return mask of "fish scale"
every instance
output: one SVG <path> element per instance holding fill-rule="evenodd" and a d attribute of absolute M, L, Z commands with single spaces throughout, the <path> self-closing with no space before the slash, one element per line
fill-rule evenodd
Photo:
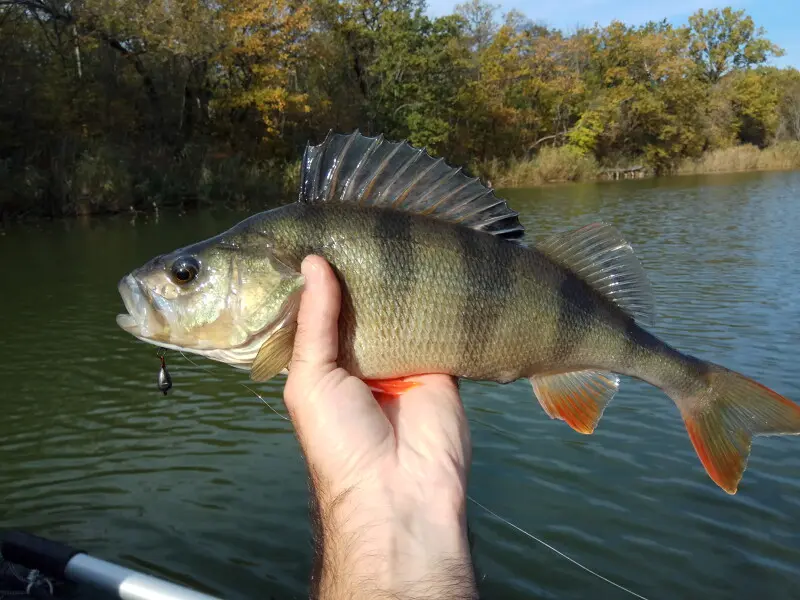
<path fill-rule="evenodd" d="M 308 252 L 324 256 L 345 281 L 340 329 L 340 364 L 357 375 L 372 379 L 389 378 L 424 372 L 442 372 L 469 378 L 505 381 L 527 375 L 532 365 L 545 363 L 550 350 L 536 333 L 546 329 L 552 298 L 556 297 L 558 269 L 551 265 L 552 284 L 544 277 L 525 277 L 524 273 L 535 270 L 536 257 L 530 251 L 516 244 L 426 218 L 409 219 L 411 241 L 378 235 L 375 223 L 383 218 L 376 210 L 345 206 L 309 207 L 296 204 L 274 212 L 258 224 L 260 236 L 267 230 L 285 261 L 297 268 Z M 312 239 L 316 231 L 346 232 L 340 240 Z M 471 238 L 472 254 L 464 253 L 464 238 Z M 320 230 L 316 221 L 325 219 L 327 226 Z M 306 217 L 309 211 L 316 213 L 312 220 Z M 579 327 L 577 315 L 571 329 Z"/>
<path fill-rule="evenodd" d="M 331 264 L 342 287 L 342 304 L 339 323 L 339 365 L 389 395 L 403 394 L 404 384 L 396 380 L 430 372 L 504 383 L 527 377 L 544 412 L 582 434 L 592 434 L 625 374 L 659 387 L 678 406 L 690 439 L 708 475 L 726 492 L 735 493 L 745 469 L 753 435 L 800 434 L 800 406 L 740 373 L 678 351 L 646 330 L 654 314 L 652 288 L 630 244 L 612 227 L 598 222 L 526 245 L 517 213 L 477 180 L 407 144 L 354 134 L 328 136 L 322 144 L 307 147 L 302 162 L 298 201 L 252 216 L 217 236 L 157 257 L 123 278 L 118 287 L 129 314 L 118 315 L 118 324 L 142 341 L 203 355 L 249 371 L 253 379 L 264 382 L 285 370 L 290 364 L 303 281 L 299 265 L 308 254 L 319 254 Z M 194 268 L 187 279 L 186 264 Z"/>

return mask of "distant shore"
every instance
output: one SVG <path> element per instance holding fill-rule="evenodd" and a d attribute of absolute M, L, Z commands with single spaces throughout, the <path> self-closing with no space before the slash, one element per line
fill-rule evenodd
<path fill-rule="evenodd" d="M 583 182 L 650 178 L 657 176 L 730 173 L 735 172 L 800 170 L 800 142 L 781 142 L 762 149 L 750 144 L 739 145 L 707 152 L 697 158 L 681 160 L 671 171 L 658 174 L 646 165 L 638 163 L 603 168 L 592 156 L 578 153 L 569 147 L 545 148 L 535 157 L 529 160 L 512 160 L 506 165 L 495 162 L 489 164 L 489 180 L 494 188 L 517 187 L 526 187 L 554 183 Z"/>
<path fill-rule="evenodd" d="M 742 172 L 800 170 L 800 142 L 782 142 L 762 149 L 752 145 L 742 145 L 710 151 L 695 159 L 684 159 L 672 171 L 658 174 L 645 165 L 637 164 L 604 167 L 598 164 L 593 157 L 576 153 L 571 147 L 545 148 L 534 158 L 529 160 L 512 160 L 507 166 L 494 161 L 485 167 L 490 176 L 481 179 L 493 188 L 531 187 L 550 184 L 639 179 L 683 175 L 716 174 Z M 259 173 L 255 178 L 262 181 L 270 199 L 266 205 L 260 197 L 244 198 L 218 197 L 210 190 L 201 196 L 182 196 L 136 206 L 105 202 L 100 204 L 82 203 L 59 215 L 44 215 L 35 211 L 3 213 L 0 217 L 0 222 L 35 221 L 45 219 L 129 214 L 134 217 L 163 210 L 167 212 L 200 209 L 263 210 L 270 204 L 277 205 L 294 200 L 293 188 L 296 188 L 299 163 L 286 164 L 283 174 L 283 187 L 267 188 L 270 172 Z"/>

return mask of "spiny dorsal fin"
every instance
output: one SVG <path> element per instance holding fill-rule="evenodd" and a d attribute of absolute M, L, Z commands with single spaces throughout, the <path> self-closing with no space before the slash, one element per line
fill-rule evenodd
<path fill-rule="evenodd" d="M 504 200 L 497 198 L 492 190 L 482 185 L 478 178 L 469 178 L 458 169 L 448 166 L 443 159 L 434 159 L 423 149 L 415 149 L 405 141 L 395 142 L 385 141 L 382 135 L 373 138 L 364 136 L 357 131 L 348 135 L 330 133 L 320 145 L 306 147 L 302 162 L 299 201 L 306 203 L 335 202 L 351 203 L 363 206 L 377 206 L 427 215 L 489 233 L 507 240 L 520 242 L 524 235 L 524 228 L 518 219 L 518 214 L 510 209 Z"/>
<path fill-rule="evenodd" d="M 652 325 L 654 318 L 654 298 L 651 285 L 643 268 L 630 245 L 612 226 L 602 223 L 593 223 L 586 226 L 550 237 L 536 245 L 537 249 L 544 253 L 553 260 L 572 271 L 587 283 L 636 319 L 648 325 Z"/>

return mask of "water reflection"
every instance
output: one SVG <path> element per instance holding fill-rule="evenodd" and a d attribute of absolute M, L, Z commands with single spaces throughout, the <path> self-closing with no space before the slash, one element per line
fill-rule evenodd
<path fill-rule="evenodd" d="M 0 240 L 4 260 L 3 339 L 0 356 L 0 527 L 18 527 L 69 541 L 106 558 L 162 574 L 229 598 L 304 598 L 311 558 L 305 473 L 291 427 L 240 385 L 246 376 L 205 360 L 193 365 L 174 353 L 168 356 L 175 387 L 165 399 L 155 388 L 156 349 L 131 340 L 113 321 L 121 305 L 115 288 L 121 274 L 155 254 L 213 235 L 245 215 L 203 213 L 178 217 L 163 213 L 157 218 L 63 221 L 7 230 Z M 793 598 L 800 576 L 799 490 L 800 460 L 794 439 L 758 438 L 738 496 L 728 497 L 708 479 L 689 442 L 676 408 L 661 392 L 627 378 L 594 436 L 581 436 L 543 414 L 525 381 L 503 386 L 466 382 L 464 392 L 475 448 L 470 492 L 477 500 L 614 580 L 650 598 Z M 794 358 L 800 336 L 800 207 L 800 174 L 777 173 L 617 182 L 500 191 L 522 215 L 530 240 L 600 219 L 614 224 L 633 244 L 655 286 L 657 333 L 682 349 L 746 373 L 800 401 L 800 380 Z M 620 598 L 624 595 L 471 506 L 470 515 L 483 596 L 490 598 Z M 256 388 L 267 401 L 283 413 L 280 380 Z"/>

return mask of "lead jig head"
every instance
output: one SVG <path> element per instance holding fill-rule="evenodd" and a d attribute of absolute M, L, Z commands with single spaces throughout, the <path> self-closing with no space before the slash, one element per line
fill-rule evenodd
<path fill-rule="evenodd" d="M 159 357 L 161 361 L 161 366 L 158 373 L 157 382 L 158 389 L 166 396 L 168 392 L 172 386 L 172 382 L 171 377 L 167 369 L 165 362 L 164 356 L 160 355 Z"/>

